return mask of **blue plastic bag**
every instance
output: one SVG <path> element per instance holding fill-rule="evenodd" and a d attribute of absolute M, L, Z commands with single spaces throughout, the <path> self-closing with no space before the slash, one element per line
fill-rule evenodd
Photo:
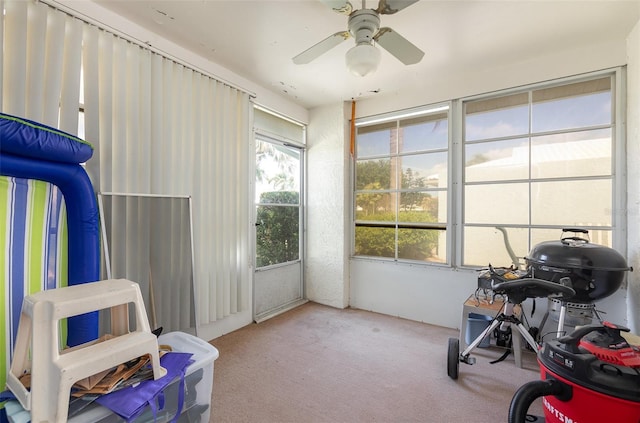
<path fill-rule="evenodd" d="M 148 405 L 153 412 L 155 421 L 156 411 L 164 409 L 164 389 L 173 381 L 180 377 L 178 408 L 176 415 L 172 421 L 176 421 L 181 412 L 184 401 L 184 378 L 187 367 L 194 361 L 190 359 L 193 353 L 168 352 L 161 357 L 160 363 L 167 371 L 166 375 L 156 380 L 146 380 L 135 386 L 127 387 L 111 393 L 103 395 L 96 399 L 97 403 L 111 410 L 129 422 L 138 417 Z"/>

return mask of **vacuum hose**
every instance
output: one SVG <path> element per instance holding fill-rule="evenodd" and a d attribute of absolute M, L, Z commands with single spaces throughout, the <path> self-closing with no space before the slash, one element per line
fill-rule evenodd
<path fill-rule="evenodd" d="M 560 381 L 552 379 L 542 381 L 535 381 L 529 382 L 519 388 L 514 395 L 509 408 L 508 423 L 525 423 L 528 410 L 533 401 L 540 397 L 550 395 L 562 395 L 565 389 Z"/>

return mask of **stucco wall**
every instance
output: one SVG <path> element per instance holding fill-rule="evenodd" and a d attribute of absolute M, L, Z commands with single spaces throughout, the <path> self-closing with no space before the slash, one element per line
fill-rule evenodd
<path fill-rule="evenodd" d="M 307 254 L 305 272 L 306 295 L 309 300 L 336 307 L 343 308 L 349 304 L 348 242 L 349 238 L 349 191 L 350 182 L 349 160 L 348 125 L 345 103 L 311 110 L 307 138 L 307 217 L 306 234 Z"/>
<path fill-rule="evenodd" d="M 627 73 L 627 166 L 628 170 L 627 181 L 627 190 L 628 252 L 629 264 L 634 267 L 635 271 L 630 273 L 628 279 L 628 290 L 627 305 L 628 325 L 635 334 L 640 330 L 640 200 L 640 156 L 640 23 L 637 23 L 627 39 L 627 58 L 628 62 Z"/>

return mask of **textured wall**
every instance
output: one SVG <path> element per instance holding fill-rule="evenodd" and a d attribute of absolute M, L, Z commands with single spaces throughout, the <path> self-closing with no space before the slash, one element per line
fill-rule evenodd
<path fill-rule="evenodd" d="M 308 127 L 307 174 L 307 253 L 305 273 L 306 295 L 309 300 L 328 305 L 341 308 L 347 307 L 349 303 L 348 293 L 349 280 L 348 276 L 349 234 L 350 229 L 349 220 L 350 211 L 349 196 L 350 182 L 348 136 L 345 128 L 348 128 L 348 120 L 345 116 L 345 103 L 315 109 L 310 112 L 310 123 Z"/>
<path fill-rule="evenodd" d="M 636 334 L 640 329 L 640 238 L 637 234 L 640 234 L 640 168 L 638 164 L 640 160 L 640 21 L 632 31 L 627 39 L 627 58 L 628 62 L 627 75 L 627 194 L 628 254 L 629 264 L 636 270 L 628 274 L 627 320 L 631 330 Z"/>

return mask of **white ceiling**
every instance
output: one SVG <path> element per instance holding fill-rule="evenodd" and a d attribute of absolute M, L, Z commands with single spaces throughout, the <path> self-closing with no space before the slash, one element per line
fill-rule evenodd
<path fill-rule="evenodd" d="M 330 35 L 347 29 L 347 16 L 336 13 L 318 0 L 96 0 L 99 4 L 161 36 L 206 58 L 261 86 L 284 94 L 293 101 L 306 108 L 373 96 L 394 95 L 414 89 L 425 80 L 446 82 L 449 77 L 457 77 L 527 60 L 533 57 L 551 55 L 613 40 L 624 40 L 640 17 L 640 1 L 572 1 L 550 0 L 522 1 L 448 0 L 444 1 L 422 0 L 393 15 L 381 15 L 381 26 L 391 27 L 426 53 L 420 64 L 405 66 L 383 49 L 381 64 L 376 73 L 362 78 L 351 75 L 344 65 L 344 55 L 353 44 L 353 39 L 349 39 L 309 64 L 295 66 L 291 58 Z M 377 8 L 377 0 L 368 0 L 366 7 Z M 362 7 L 361 0 L 352 0 L 354 10 Z"/>

